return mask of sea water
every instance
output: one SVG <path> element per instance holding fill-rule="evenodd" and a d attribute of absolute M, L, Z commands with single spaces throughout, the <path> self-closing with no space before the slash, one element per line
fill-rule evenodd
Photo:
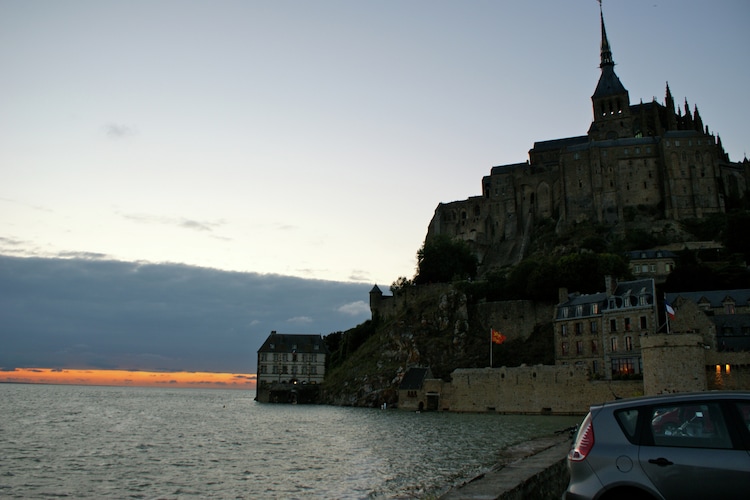
<path fill-rule="evenodd" d="M 436 413 L 310 405 L 277 405 L 254 402 L 254 392 L 223 390 L 0 384 L 0 498 L 259 498 L 268 499 L 317 498 L 336 499 L 433 497 L 493 466 L 500 451 L 510 445 L 577 424 L 578 417 L 520 416 Z"/>

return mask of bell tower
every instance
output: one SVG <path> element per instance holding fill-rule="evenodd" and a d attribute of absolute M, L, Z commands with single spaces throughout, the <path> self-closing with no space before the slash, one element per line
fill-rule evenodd
<path fill-rule="evenodd" d="M 603 13 L 600 0 L 601 42 L 601 60 L 600 64 L 601 74 L 595 91 L 592 98 L 594 121 L 591 126 L 588 134 L 591 140 L 606 140 L 632 136 L 630 112 L 629 94 L 617 76 L 614 70 L 615 64 L 612 57 L 612 53 L 607 36 L 603 17 Z"/>

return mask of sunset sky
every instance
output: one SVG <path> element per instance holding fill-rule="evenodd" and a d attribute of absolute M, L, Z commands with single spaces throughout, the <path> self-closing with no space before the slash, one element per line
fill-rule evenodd
<path fill-rule="evenodd" d="M 27 383 L 60 384 L 105 385 L 151 387 L 194 388 L 255 389 L 255 382 L 256 378 L 254 374 L 211 373 L 203 372 L 151 372 L 116 370 L 39 369 L 35 368 L 20 368 L 10 371 L 0 371 L 0 383 Z"/>
<path fill-rule="evenodd" d="M 384 290 L 401 276 L 413 277 L 418 253 L 437 204 L 481 195 L 481 182 L 492 166 L 526 161 L 534 142 L 586 134 L 592 119 L 591 98 L 600 74 L 600 9 L 597 0 L 477 1 L 419 0 L 347 1 L 258 0 L 3 0 L 0 4 L 0 308 L 0 367 L 254 373 L 256 350 L 270 331 L 323 334 L 348 329 L 369 318 L 368 291 L 376 283 Z M 617 73 L 634 103 L 664 101 L 666 82 L 679 105 L 697 106 L 703 121 L 721 140 L 732 161 L 742 161 L 750 144 L 749 97 L 750 2 L 743 0 L 604 0 L 604 15 Z"/>

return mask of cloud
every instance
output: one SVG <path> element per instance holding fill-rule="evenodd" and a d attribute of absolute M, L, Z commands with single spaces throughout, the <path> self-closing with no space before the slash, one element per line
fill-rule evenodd
<path fill-rule="evenodd" d="M 0 367 L 113 368 L 129 370 L 252 373 L 256 370 L 257 350 L 272 330 L 288 333 L 326 334 L 351 328 L 370 318 L 369 308 L 365 306 L 372 284 L 332 282 L 269 274 L 231 272 L 174 264 L 159 264 L 105 260 L 98 254 L 84 253 L 68 259 L 0 256 L 0 308 L 3 312 L 3 326 L 0 332 Z"/>
<path fill-rule="evenodd" d="M 367 271 L 359 270 L 353 270 L 349 276 L 350 281 L 363 282 L 370 282 L 371 280 L 370 275 Z"/>
<path fill-rule="evenodd" d="M 177 217 L 162 216 L 158 215 L 138 214 L 120 214 L 123 218 L 137 223 L 150 224 L 156 224 L 173 226 L 185 229 L 210 232 L 223 225 L 225 221 L 202 221 Z"/>
<path fill-rule="evenodd" d="M 307 316 L 296 316 L 298 317 L 293 317 L 288 319 L 287 322 L 290 323 L 299 325 L 300 324 L 310 324 L 314 322 L 314 321 L 311 317 Z"/>
<path fill-rule="evenodd" d="M 131 127 L 126 125 L 114 123 L 110 123 L 103 126 L 103 130 L 107 136 L 112 139 L 120 139 L 135 135 L 135 130 Z"/>
<path fill-rule="evenodd" d="M 343 305 L 337 308 L 337 311 L 343 314 L 355 317 L 365 315 L 370 313 L 370 309 L 369 304 L 362 300 L 361 300 Z"/>

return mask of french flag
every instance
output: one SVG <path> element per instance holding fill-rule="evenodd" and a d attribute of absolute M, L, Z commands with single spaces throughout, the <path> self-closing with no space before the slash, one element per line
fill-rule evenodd
<path fill-rule="evenodd" d="M 675 316 L 675 311 L 671 305 L 665 300 L 665 304 L 666 312 L 669 318 L 669 319 L 674 320 Z"/>

